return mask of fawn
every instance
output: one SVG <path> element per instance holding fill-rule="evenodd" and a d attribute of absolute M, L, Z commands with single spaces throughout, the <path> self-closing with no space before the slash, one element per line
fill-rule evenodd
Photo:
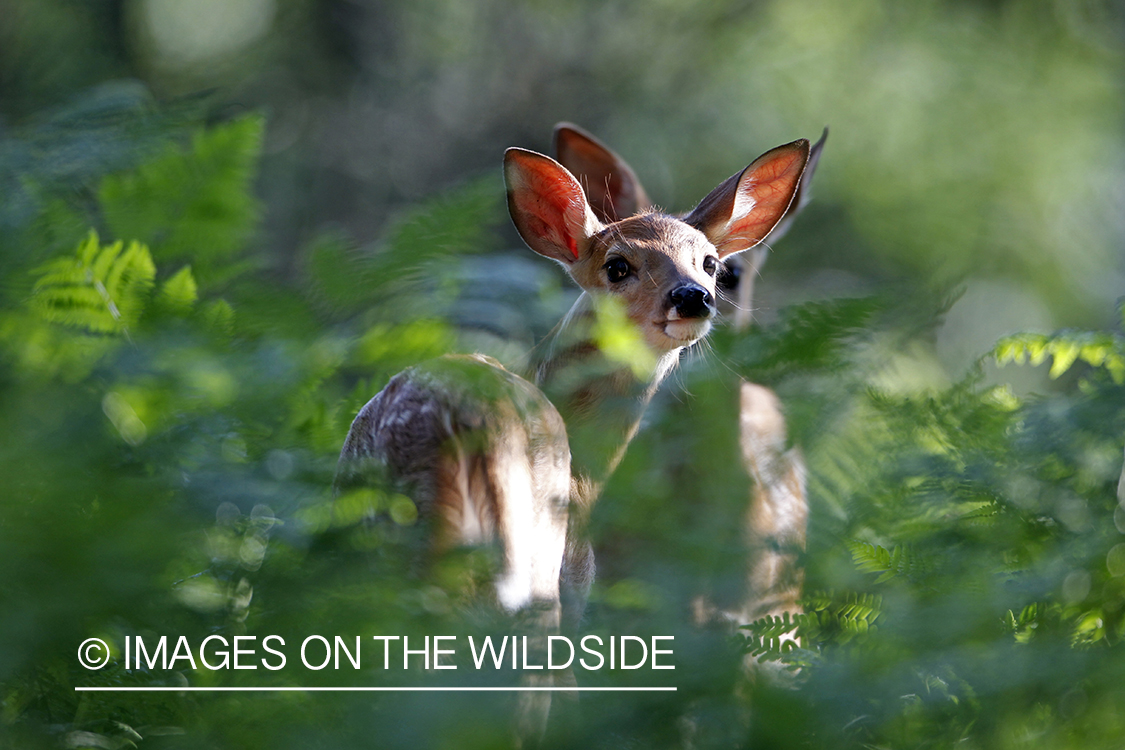
<path fill-rule="evenodd" d="M 739 607 L 719 613 L 701 601 L 696 604 L 700 619 L 712 619 L 717 616 L 736 625 L 748 623 L 767 615 L 798 614 L 803 575 L 797 559 L 804 546 L 808 511 L 805 490 L 805 465 L 798 449 L 787 449 L 786 424 L 776 395 L 770 389 L 745 381 L 740 381 L 739 430 L 743 466 L 753 483 L 750 500 L 744 514 L 744 532 L 749 554 L 746 563 L 746 587 Z M 556 124 L 553 139 L 556 159 L 578 178 L 598 219 L 610 223 L 651 210 L 651 202 L 632 168 L 618 155 L 593 136 L 570 122 Z M 744 254 L 727 259 L 727 267 L 717 280 L 718 292 L 734 306 L 733 323 L 737 331 L 747 329 L 750 320 L 754 280 L 765 260 L 770 244 L 781 238 L 810 197 L 809 187 L 827 136 L 827 130 L 811 148 L 805 169 L 789 208 L 764 239 Z M 578 540 L 571 540 L 570 547 L 575 549 Z M 783 640 L 795 640 L 790 633 Z"/>
<path fill-rule="evenodd" d="M 548 156 L 512 147 L 504 156 L 509 213 L 522 238 L 532 251 L 560 263 L 583 291 L 569 314 L 534 355 L 537 387 L 487 357 L 450 355 L 400 373 L 358 413 L 342 448 L 336 486 L 362 481 L 370 470 L 403 486 L 432 525 L 437 550 L 459 545 L 496 544 L 502 557 L 493 587 L 500 606 L 511 612 L 533 607 L 541 633 L 558 629 L 560 620 L 560 574 L 565 563 L 570 587 L 582 597 L 593 573 L 586 543 L 567 535 L 572 513 L 583 518 L 638 427 L 644 408 L 683 350 L 707 334 L 715 314 L 716 279 L 726 258 L 758 244 L 784 216 L 797 190 L 809 156 L 809 141 L 799 140 L 771 150 L 719 186 L 682 220 L 652 211 L 610 222 L 601 220 L 574 175 Z M 628 359 L 603 346 L 599 330 L 615 311 L 643 357 Z M 545 725 L 550 695 L 546 700 L 521 704 L 519 722 L 525 735 Z"/>

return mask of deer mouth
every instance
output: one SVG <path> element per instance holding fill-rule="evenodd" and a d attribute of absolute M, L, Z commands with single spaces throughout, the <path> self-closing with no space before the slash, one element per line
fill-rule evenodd
<path fill-rule="evenodd" d="M 664 320 L 657 324 L 667 338 L 672 340 L 676 346 L 687 346 L 706 336 L 712 326 L 711 319 L 707 318 L 685 318 Z"/>

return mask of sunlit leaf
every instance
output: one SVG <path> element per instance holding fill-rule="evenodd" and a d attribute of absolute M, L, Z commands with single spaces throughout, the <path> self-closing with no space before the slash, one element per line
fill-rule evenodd
<path fill-rule="evenodd" d="M 95 333 L 125 333 L 136 323 L 142 312 L 154 283 L 155 267 L 147 248 L 136 242 L 126 245 L 121 241 L 103 247 L 99 243 L 97 234 L 92 231 L 78 248 L 75 258 L 56 260 L 34 271 L 37 277 L 30 306 L 45 319 Z"/>
<path fill-rule="evenodd" d="M 161 286 L 159 293 L 159 298 L 166 308 L 181 313 L 191 309 L 198 298 L 197 287 L 190 266 L 185 266 L 165 281 Z"/>

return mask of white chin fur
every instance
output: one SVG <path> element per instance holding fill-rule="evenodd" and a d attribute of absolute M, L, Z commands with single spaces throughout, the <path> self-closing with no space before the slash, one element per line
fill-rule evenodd
<path fill-rule="evenodd" d="M 667 337 L 677 342 L 682 346 L 687 346 L 705 336 L 710 331 L 711 323 L 710 319 L 682 319 L 667 322 L 664 327 L 664 332 Z"/>

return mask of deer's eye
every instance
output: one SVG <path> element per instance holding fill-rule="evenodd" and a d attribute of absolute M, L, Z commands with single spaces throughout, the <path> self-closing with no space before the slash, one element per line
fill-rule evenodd
<path fill-rule="evenodd" d="M 622 281 L 630 275 L 631 269 L 628 263 L 623 258 L 613 258 L 604 265 L 608 280 L 612 283 L 616 283 Z"/>
<path fill-rule="evenodd" d="M 741 266 L 737 265 L 724 265 L 721 269 L 716 277 L 716 287 L 725 293 L 731 293 L 737 289 L 740 282 L 741 270 Z"/>
<path fill-rule="evenodd" d="M 715 275 L 719 268 L 718 260 L 713 256 L 708 256 L 703 259 L 702 266 L 704 272 L 711 276 L 715 276 Z"/>

